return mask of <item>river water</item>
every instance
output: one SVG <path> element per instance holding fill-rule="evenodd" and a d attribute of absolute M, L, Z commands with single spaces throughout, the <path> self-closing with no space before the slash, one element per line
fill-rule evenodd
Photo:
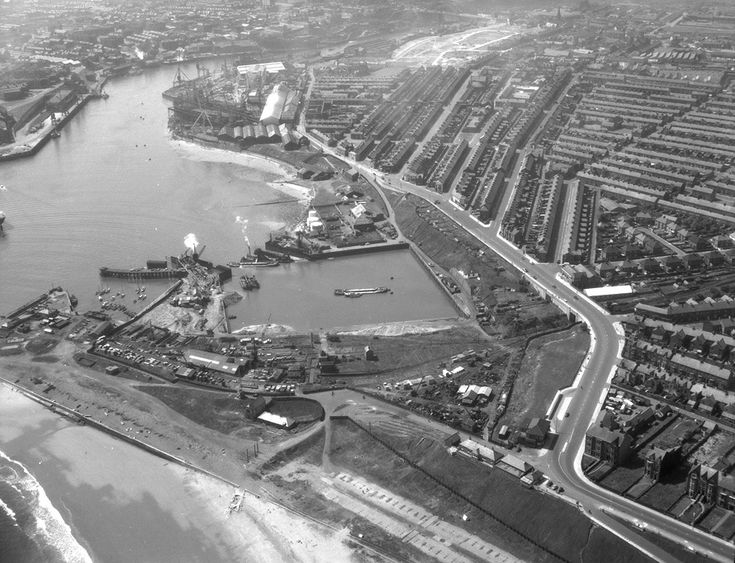
<path fill-rule="evenodd" d="M 167 109 L 160 93 L 169 86 L 175 69 L 165 66 L 142 75 L 118 79 L 108 84 L 109 99 L 91 101 L 37 156 L 0 165 L 0 209 L 6 212 L 5 236 L 0 237 L 0 313 L 9 311 L 57 284 L 78 295 L 80 311 L 98 307 L 94 292 L 101 287 L 99 266 L 134 267 L 184 251 L 184 237 L 193 232 L 206 248 L 202 257 L 221 264 L 243 255 L 243 223 L 254 246 L 262 246 L 270 230 L 292 222 L 305 213 L 304 193 L 291 188 L 275 189 L 273 182 L 285 179 L 278 166 L 236 155 L 173 141 L 167 131 Z M 4 388 L 0 390 L 0 476 L 0 561 L 18 562 L 51 561 L 232 561 L 237 557 L 227 551 L 233 543 L 220 540 L 228 532 L 207 510 L 209 496 L 194 498 L 188 476 L 100 433 L 68 423 Z M 232 307 L 231 328 L 268 322 L 306 330 L 356 324 L 456 316 L 455 308 L 407 250 L 313 263 L 301 262 L 256 272 L 263 287 Z M 353 299 L 334 297 L 334 287 L 390 286 L 394 293 Z M 124 284 L 104 280 L 117 291 L 125 291 L 129 308 L 135 292 Z M 298 200 L 287 204 L 251 206 L 255 203 L 284 200 L 284 193 Z M 166 282 L 150 282 L 147 292 L 152 297 L 165 288 Z M 256 557 L 258 549 L 239 553 L 246 559 Z"/>
<path fill-rule="evenodd" d="M 271 184 L 284 178 L 277 166 L 219 150 L 205 149 L 171 139 L 167 129 L 167 107 L 160 93 L 170 86 L 176 68 L 160 66 L 141 75 L 116 79 L 107 85 L 109 100 L 93 100 L 66 125 L 60 138 L 52 141 L 32 158 L 0 164 L 0 207 L 7 215 L 4 238 L 0 238 L 0 312 L 6 312 L 58 284 L 78 295 L 80 311 L 94 307 L 96 289 L 100 288 L 99 266 L 130 268 L 183 251 L 185 235 L 193 232 L 206 248 L 202 257 L 220 264 L 238 258 L 244 253 L 242 220 L 247 220 L 247 234 L 254 246 L 262 246 L 269 231 L 294 221 L 304 212 L 304 194 L 284 187 L 287 196 L 301 196 L 301 202 L 251 206 L 255 203 L 284 200 L 284 194 Z M 407 250 L 317 263 L 297 263 L 257 274 L 263 285 L 233 309 L 238 318 L 230 328 L 269 322 L 306 330 L 365 323 L 424 319 L 456 316 L 455 308 Z M 347 300 L 333 296 L 334 287 L 390 286 L 393 293 Z M 166 285 L 159 282 L 147 290 L 151 297 Z"/>

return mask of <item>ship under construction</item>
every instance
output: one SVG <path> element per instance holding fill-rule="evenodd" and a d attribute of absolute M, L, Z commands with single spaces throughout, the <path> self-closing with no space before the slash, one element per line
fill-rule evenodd
<path fill-rule="evenodd" d="M 226 127 L 286 124 L 293 127 L 296 119 L 305 75 L 303 71 L 298 71 L 289 65 L 279 62 L 235 66 L 224 64 L 216 74 L 197 64 L 197 76 L 191 78 L 178 66 L 172 86 L 162 96 L 172 102 L 169 108 L 169 127 L 175 133 L 201 133 L 216 136 Z"/>

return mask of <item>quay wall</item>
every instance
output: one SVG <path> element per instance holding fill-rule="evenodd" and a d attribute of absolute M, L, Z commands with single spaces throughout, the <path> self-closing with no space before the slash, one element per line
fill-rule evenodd
<path fill-rule="evenodd" d="M 119 326 L 115 328 L 113 334 L 121 331 L 140 319 L 166 299 L 174 292 L 179 289 L 183 282 L 183 280 L 179 280 L 172 285 L 161 295 L 153 301 L 136 315 Z"/>
<path fill-rule="evenodd" d="M 0 155 L 0 162 L 13 160 L 33 156 L 37 153 L 52 139 L 51 134 L 54 129 L 52 127 L 48 132 L 37 141 L 29 150 Z M 88 93 L 61 119 L 55 129 L 59 130 L 83 108 L 93 96 Z"/>
<path fill-rule="evenodd" d="M 462 310 L 454 295 L 445 284 L 443 284 L 434 271 L 429 266 L 424 256 L 412 246 L 409 245 L 411 252 L 427 273 L 429 276 L 437 285 L 450 299 L 455 308 L 460 315 L 469 318 L 470 316 L 467 312 Z"/>
<path fill-rule="evenodd" d="M 331 258 L 341 257 L 396 250 L 404 250 L 410 248 L 409 244 L 405 242 L 401 242 L 377 245 L 353 247 L 327 251 L 315 254 L 306 253 L 297 249 L 287 248 L 282 247 L 271 241 L 266 241 L 265 246 L 266 250 L 300 258 L 312 261 L 325 260 Z"/>
<path fill-rule="evenodd" d="M 44 293 L 7 314 L 5 318 L 11 319 L 20 315 L 29 309 L 37 305 L 47 298 L 48 294 Z"/>

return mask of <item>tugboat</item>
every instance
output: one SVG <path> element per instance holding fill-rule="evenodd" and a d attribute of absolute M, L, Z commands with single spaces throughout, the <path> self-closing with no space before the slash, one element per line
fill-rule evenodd
<path fill-rule="evenodd" d="M 252 254 L 249 242 L 248 245 L 248 251 L 247 255 L 242 257 L 239 262 L 239 266 L 269 267 L 275 267 L 279 265 L 279 261 L 271 258 L 265 255 L 258 249 L 256 249 L 255 254 Z"/>
<path fill-rule="evenodd" d="M 255 289 L 259 289 L 260 285 L 255 276 L 246 274 L 240 277 L 240 284 L 243 289 L 249 291 Z"/>
<path fill-rule="evenodd" d="M 262 260 L 259 256 L 255 256 L 249 254 L 249 255 L 242 257 L 239 263 L 240 266 L 265 267 L 275 267 L 279 265 L 279 261 L 267 258 Z"/>

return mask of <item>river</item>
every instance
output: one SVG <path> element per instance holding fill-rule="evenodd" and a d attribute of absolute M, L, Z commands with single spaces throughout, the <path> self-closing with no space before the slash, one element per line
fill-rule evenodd
<path fill-rule="evenodd" d="M 124 267 L 144 266 L 146 259 L 159 259 L 184 251 L 183 237 L 193 232 L 205 247 L 203 258 L 220 264 L 240 257 L 244 250 L 241 218 L 247 221 L 247 234 L 254 246 L 262 246 L 270 230 L 292 222 L 304 213 L 304 195 L 285 188 L 287 196 L 301 196 L 299 202 L 251 207 L 255 203 L 283 200 L 285 195 L 272 184 L 284 177 L 279 167 L 262 161 L 172 140 L 167 130 L 167 106 L 160 94 L 170 86 L 176 68 L 165 65 L 142 74 L 113 80 L 107 86 L 108 100 L 93 100 L 64 127 L 61 138 L 53 140 L 34 157 L 0 164 L 0 208 L 6 213 L 5 236 L 0 239 L 0 312 L 6 312 L 58 284 L 77 295 L 81 311 L 95 307 L 95 291 L 100 287 L 99 266 Z M 355 324 L 451 317 L 457 314 L 450 301 L 407 250 L 317 263 L 298 263 L 258 274 L 263 287 L 235 306 L 232 327 L 269 322 L 306 330 Z M 394 293 L 353 299 L 334 297 L 334 287 L 390 286 Z M 166 285 L 159 282 L 147 290 L 152 296 Z"/>

